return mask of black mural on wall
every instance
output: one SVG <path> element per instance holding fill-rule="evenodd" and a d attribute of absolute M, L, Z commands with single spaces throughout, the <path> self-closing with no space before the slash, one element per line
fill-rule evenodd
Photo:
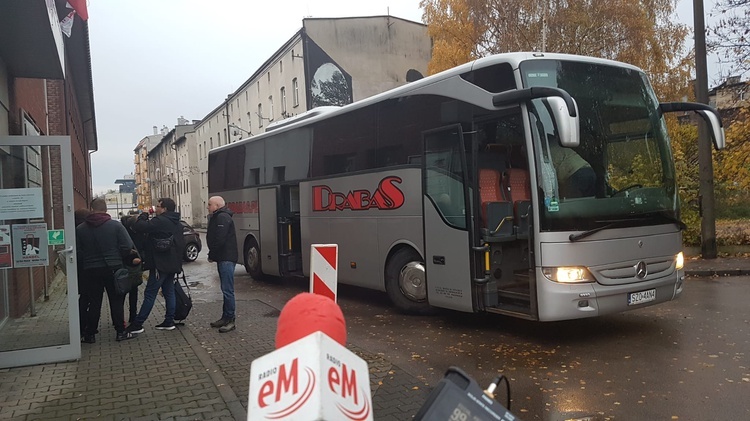
<path fill-rule="evenodd" d="M 307 59 L 306 63 L 308 67 L 306 74 L 309 79 L 307 82 L 309 89 L 307 93 L 309 106 L 310 109 L 320 106 L 332 105 L 341 106 L 348 104 L 352 102 L 352 77 L 343 69 L 311 39 L 307 37 L 305 55 Z"/>

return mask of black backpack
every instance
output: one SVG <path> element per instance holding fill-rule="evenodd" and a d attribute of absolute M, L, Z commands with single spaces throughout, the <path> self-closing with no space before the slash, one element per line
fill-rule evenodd
<path fill-rule="evenodd" d="M 176 303 L 174 321 L 183 324 L 185 319 L 186 319 L 192 308 L 192 301 L 188 284 L 187 284 L 184 270 L 175 276 L 174 282 L 175 304 Z M 186 289 L 185 291 L 183 289 L 180 283 L 180 277 Z"/>

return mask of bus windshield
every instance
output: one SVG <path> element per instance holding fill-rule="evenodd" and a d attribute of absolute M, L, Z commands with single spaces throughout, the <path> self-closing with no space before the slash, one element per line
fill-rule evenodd
<path fill-rule="evenodd" d="M 636 69 L 593 63 L 550 60 L 524 61 L 520 67 L 525 87 L 543 86 L 560 88 L 568 92 L 576 102 L 580 118 L 580 146 L 573 148 L 561 147 L 547 104 L 541 99 L 534 100 L 529 107 L 529 114 L 540 198 L 540 227 L 542 231 L 565 231 L 594 229 L 617 221 L 619 226 L 656 224 L 679 220 L 679 212 L 674 165 L 664 120 L 658 110 L 658 101 L 645 75 Z"/>

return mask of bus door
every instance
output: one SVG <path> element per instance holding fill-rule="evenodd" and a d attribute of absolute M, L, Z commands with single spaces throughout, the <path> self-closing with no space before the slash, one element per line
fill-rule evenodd
<path fill-rule="evenodd" d="M 260 254 L 261 264 L 264 274 L 276 276 L 280 276 L 278 254 L 279 256 L 279 239 L 277 217 L 277 187 L 271 187 L 258 189 L 259 205 L 260 237 Z"/>
<path fill-rule="evenodd" d="M 282 276 L 293 275 L 302 275 L 301 231 L 300 222 L 300 189 L 298 184 L 294 185 L 281 185 L 281 197 L 279 198 L 277 211 L 278 217 L 278 234 L 280 269 Z"/>
<path fill-rule="evenodd" d="M 459 124 L 423 133 L 424 148 L 423 173 L 424 246 L 428 299 L 430 305 L 464 311 L 474 311 L 472 281 L 472 269 L 470 254 L 470 233 L 468 229 L 471 212 L 469 202 L 470 192 L 466 184 L 467 169 L 463 133 Z"/>
<path fill-rule="evenodd" d="M 522 116 L 519 112 L 511 112 L 477 124 L 478 142 L 476 173 L 479 206 L 478 228 L 475 232 L 487 254 L 484 264 L 484 269 L 482 298 L 485 311 L 508 314 L 518 317 L 533 319 L 535 314 L 533 304 L 534 281 L 530 256 L 533 242 L 532 232 L 531 183 Z"/>

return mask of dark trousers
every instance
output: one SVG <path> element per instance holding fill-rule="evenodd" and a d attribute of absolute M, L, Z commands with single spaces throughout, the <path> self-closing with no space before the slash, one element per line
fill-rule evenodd
<path fill-rule="evenodd" d="M 79 318 L 80 334 L 83 335 L 88 331 L 86 327 L 88 321 L 87 317 L 90 304 L 89 292 L 86 285 L 83 269 L 79 267 L 77 271 L 78 281 L 78 287 L 79 297 L 78 301 L 79 311 Z M 96 326 L 91 330 L 96 331 Z"/>
<path fill-rule="evenodd" d="M 138 287 L 136 286 L 131 289 L 128 293 L 129 311 L 129 315 L 128 322 L 133 323 L 137 315 L 138 311 L 137 302 L 138 304 Z"/>
<path fill-rule="evenodd" d="M 87 296 L 90 302 L 84 323 L 84 335 L 91 335 L 95 334 L 101 315 L 101 309 L 104 291 L 106 290 L 109 303 L 112 322 L 115 329 L 118 333 L 123 332 L 125 328 L 124 321 L 124 295 L 118 295 L 115 289 L 113 271 L 111 268 L 103 267 L 84 270 L 84 290 L 82 294 Z"/>

